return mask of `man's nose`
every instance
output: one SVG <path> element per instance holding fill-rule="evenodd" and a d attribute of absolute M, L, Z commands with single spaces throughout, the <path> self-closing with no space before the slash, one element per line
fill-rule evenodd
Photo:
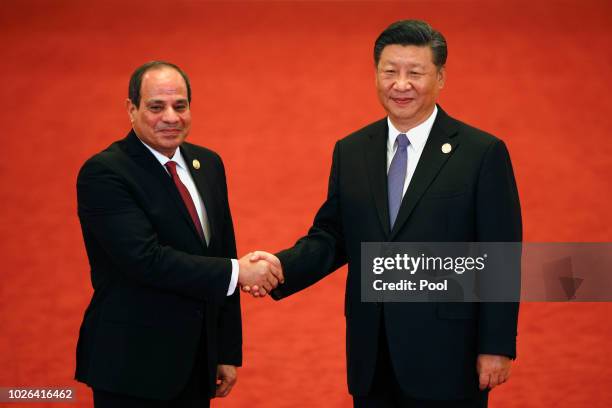
<path fill-rule="evenodd" d="M 409 90 L 412 88 L 412 84 L 408 76 L 404 75 L 400 75 L 397 79 L 394 84 L 394 88 L 398 91 L 404 91 Z"/>
<path fill-rule="evenodd" d="M 164 110 L 162 117 L 162 121 L 166 122 L 167 123 L 174 123 L 178 121 L 179 117 L 177 113 L 172 107 L 169 107 Z"/>

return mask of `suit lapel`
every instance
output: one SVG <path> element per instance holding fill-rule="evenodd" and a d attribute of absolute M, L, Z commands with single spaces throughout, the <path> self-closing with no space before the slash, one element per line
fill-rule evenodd
<path fill-rule="evenodd" d="M 199 234 L 196 229 L 185 205 L 173 181 L 167 172 L 160 163 L 142 143 L 132 129 L 125 140 L 127 153 L 143 168 L 150 173 L 153 178 L 167 191 L 168 195 L 174 203 L 178 212 L 183 215 L 181 217 L 192 230 L 196 237 L 200 240 Z"/>
<path fill-rule="evenodd" d="M 215 219 L 218 218 L 214 216 L 216 209 L 214 199 L 215 195 L 211 187 L 213 182 L 210 178 L 214 170 L 211 166 L 210 161 L 198 156 L 186 143 L 181 146 L 181 151 L 191 175 L 205 207 L 206 215 L 210 229 L 209 234 L 209 247 L 212 243 L 213 239 L 216 235 L 216 226 Z M 196 169 L 194 165 L 195 160 L 199 164 L 200 168 Z"/>
<path fill-rule="evenodd" d="M 377 211 L 385 236 L 390 234 L 388 204 L 387 181 L 387 147 L 388 129 L 387 120 L 383 119 L 377 123 L 368 136 L 369 138 L 366 144 L 365 154 L 369 183 Z"/>
<path fill-rule="evenodd" d="M 402 227 L 409 217 L 424 193 L 435 178 L 444 164 L 455 151 L 459 143 L 455 136 L 457 132 L 456 122 L 452 119 L 438 106 L 438 111 L 437 116 L 430 133 L 408 188 L 403 198 L 396 221 L 391 232 L 389 239 L 391 241 L 395 238 Z M 447 154 L 442 151 L 442 146 L 447 143 L 450 145 L 451 149 Z"/>

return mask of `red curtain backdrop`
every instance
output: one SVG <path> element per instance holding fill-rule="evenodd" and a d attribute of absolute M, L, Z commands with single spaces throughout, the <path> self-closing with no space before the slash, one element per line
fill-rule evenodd
<path fill-rule="evenodd" d="M 375 95 L 372 50 L 375 37 L 393 20 L 420 17 L 442 31 L 449 42 L 448 80 L 439 102 L 451 115 L 503 138 L 509 146 L 521 194 L 526 241 L 612 241 L 612 156 L 611 127 L 612 52 L 610 47 L 612 3 L 605 1 L 496 1 L 474 0 L 404 2 L 298 1 L 209 2 L 201 1 L 4 1 L 0 6 L 2 81 L 0 188 L 0 386 L 75 386 L 79 402 L 49 406 L 91 407 L 91 390 L 72 381 L 78 328 L 91 294 L 88 266 L 76 214 L 75 178 L 84 160 L 126 134 L 129 124 L 124 105 L 129 75 L 136 66 L 151 59 L 165 59 L 182 66 L 193 79 L 193 125 L 190 141 L 213 148 L 224 158 L 240 254 L 257 249 L 275 251 L 291 245 L 307 229 L 326 192 L 333 142 L 384 115 Z M 282 302 L 243 298 L 244 364 L 232 396 L 212 403 L 219 407 L 351 407 L 345 379 L 343 304 L 345 268 L 313 287 Z M 510 382 L 491 393 L 493 407 L 608 407 L 612 398 L 612 305 L 608 303 L 558 304 L 530 303 L 521 306 L 517 357 Z"/>

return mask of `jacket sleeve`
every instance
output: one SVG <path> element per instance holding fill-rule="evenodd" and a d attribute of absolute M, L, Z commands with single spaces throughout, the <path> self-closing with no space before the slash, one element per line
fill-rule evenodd
<path fill-rule="evenodd" d="M 519 196 L 508 151 L 503 141 L 495 139 L 485 154 L 480 172 L 476 194 L 476 220 L 477 242 L 520 242 L 522 238 L 522 223 Z M 519 302 L 490 302 L 480 304 L 479 310 L 478 343 L 478 353 L 505 355 L 512 358 L 516 358 L 516 342 Z M 520 280 L 520 253 L 512 262 L 519 261 L 516 267 L 519 272 L 515 277 Z M 504 277 L 491 276 L 492 279 L 497 279 L 501 282 Z"/>
<path fill-rule="evenodd" d="M 94 246 L 103 252 L 103 258 L 108 267 L 142 284 L 210 302 L 221 302 L 225 300 L 231 275 L 231 261 L 226 258 L 207 257 L 190 254 L 160 243 L 153 225 L 143 209 L 137 201 L 126 180 L 99 157 L 96 156 L 85 163 L 78 175 L 77 188 L 78 212 L 87 247 Z"/>
<path fill-rule="evenodd" d="M 229 296 L 221 307 L 218 322 L 218 334 L 219 356 L 218 363 L 222 364 L 238 366 L 242 366 L 242 332 L 240 298 L 240 289 L 238 284 L 233 294 Z M 225 172 L 220 157 L 218 157 L 222 176 L 221 184 L 224 193 L 225 213 L 225 224 L 223 242 L 224 254 L 229 258 L 237 259 L 235 236 L 229 202 Z"/>
<path fill-rule="evenodd" d="M 338 141 L 334 149 L 331 172 L 329 182 L 327 198 L 317 213 L 312 226 L 307 235 L 299 239 L 293 247 L 282 251 L 277 254 L 282 264 L 285 279 L 285 283 L 273 290 L 271 296 L 277 300 L 304 289 L 317 282 L 343 265 L 347 262 L 344 242 L 340 209 L 339 173 L 340 169 L 340 144 Z"/>

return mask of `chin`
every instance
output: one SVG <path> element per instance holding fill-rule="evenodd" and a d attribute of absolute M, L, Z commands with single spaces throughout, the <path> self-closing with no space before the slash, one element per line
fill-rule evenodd
<path fill-rule="evenodd" d="M 409 111 L 401 110 L 403 111 L 395 112 L 394 113 L 394 117 L 402 121 L 414 119 L 416 112 L 412 111 L 407 112 Z"/>
<path fill-rule="evenodd" d="M 177 135 L 166 135 L 164 139 L 164 144 L 174 147 L 178 146 L 184 139 L 184 135 L 180 134 L 175 134 Z"/>

